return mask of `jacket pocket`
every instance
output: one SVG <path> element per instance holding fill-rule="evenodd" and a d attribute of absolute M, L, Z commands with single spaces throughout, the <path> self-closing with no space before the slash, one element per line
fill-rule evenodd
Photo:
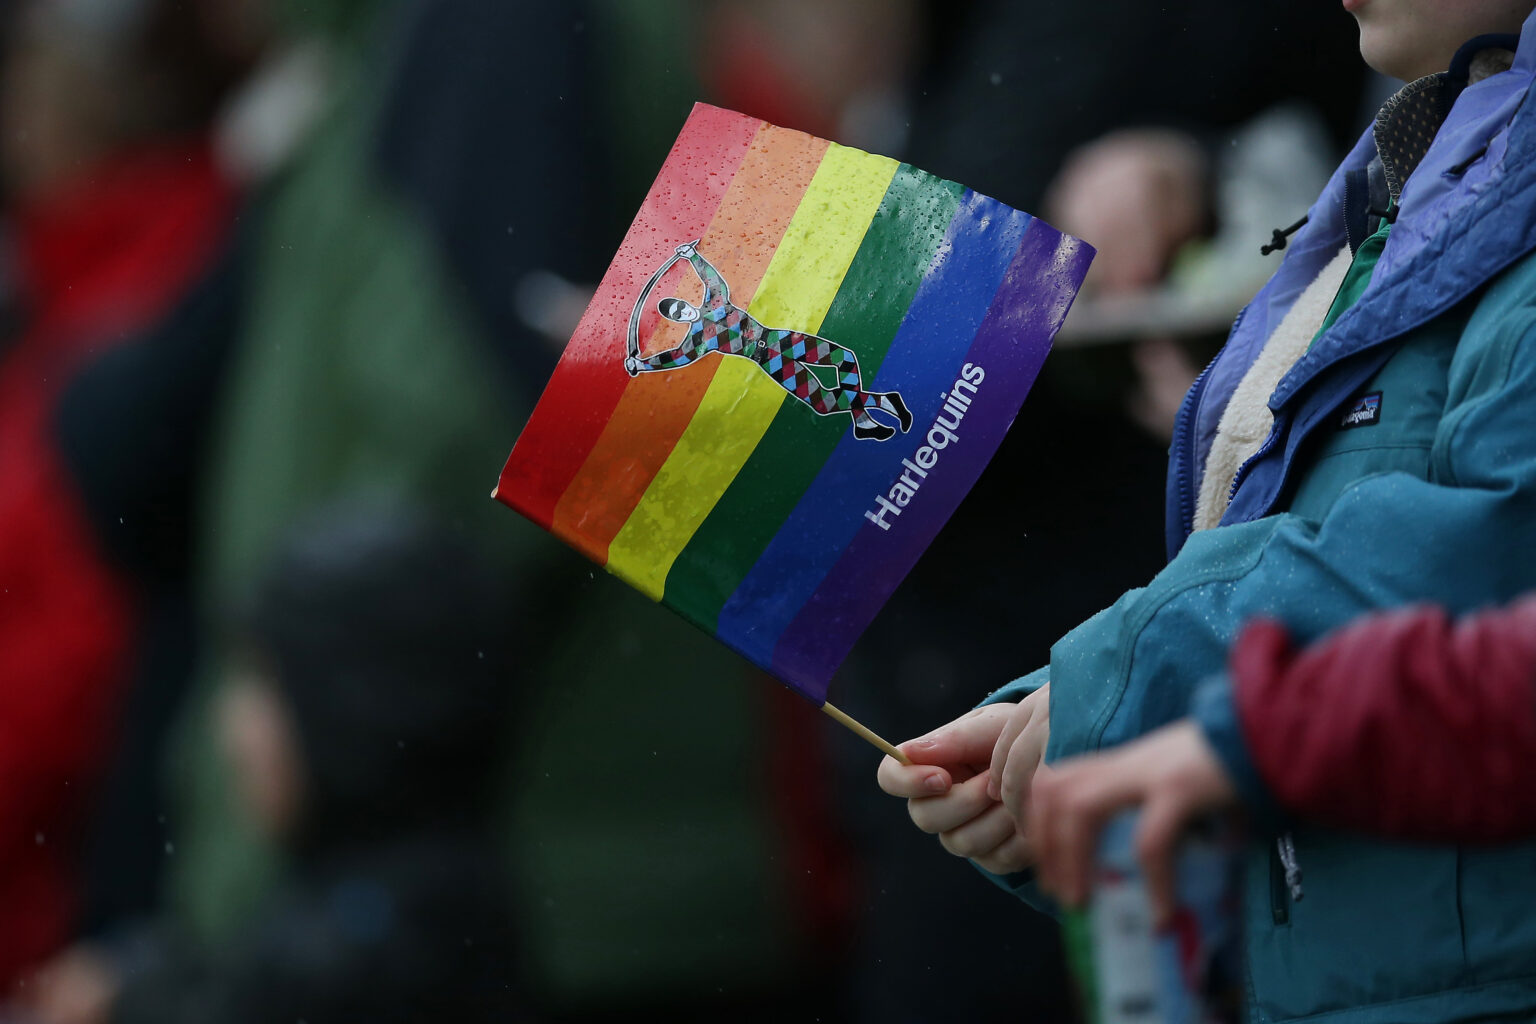
<path fill-rule="evenodd" d="M 1308 518 L 1321 519 L 1343 491 L 1367 476 L 1398 471 L 1425 480 L 1431 474 L 1431 453 L 1447 400 L 1449 366 L 1461 326 L 1459 318 L 1438 321 L 1413 333 L 1376 375 L 1350 397 L 1313 435 L 1313 449 L 1288 510 Z"/>
<path fill-rule="evenodd" d="M 1256 1021 L 1275 1022 L 1426 995 L 1458 987 L 1467 981 L 1458 898 L 1457 852 L 1452 848 L 1409 846 L 1365 841 L 1319 830 L 1298 829 L 1294 836 L 1296 855 L 1305 868 L 1305 897 L 1292 899 L 1272 841 L 1253 851 L 1250 859 L 1246 937 Z"/>
<path fill-rule="evenodd" d="M 1536 975 L 1536 876 L 1536 844 L 1527 844 L 1463 849 L 1460 860 L 1459 893 L 1467 958 L 1474 981 L 1483 984 Z"/>

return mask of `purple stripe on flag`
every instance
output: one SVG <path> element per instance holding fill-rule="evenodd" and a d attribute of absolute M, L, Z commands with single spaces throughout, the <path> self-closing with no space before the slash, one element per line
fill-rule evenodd
<path fill-rule="evenodd" d="M 900 469 L 902 455 L 917 447 L 913 434 L 883 443 L 856 439 L 846 432 L 755 564 L 724 604 L 716 623 L 716 637 L 761 667 L 771 666 L 777 643 L 861 528 L 870 494 L 889 488 L 891 468 Z M 929 424 L 942 405 L 941 393 L 957 373 L 1013 262 L 1032 218 L 968 190 L 950 224 L 930 272 L 919 287 L 870 390 L 901 392 L 917 424 Z M 778 677 L 813 700 L 823 699 L 829 670 L 811 675 L 808 690 L 800 677 Z"/>
<path fill-rule="evenodd" d="M 772 672 L 809 696 L 824 695 L 832 673 L 974 484 L 1014 420 L 1081 283 L 1092 256 L 1093 249 L 1035 219 L 1030 226 L 967 353 L 965 363 L 984 372 L 961 416 L 940 412 L 942 428 L 958 442 L 938 434 L 946 446 L 933 449 L 928 432 L 907 441 L 908 459 L 915 459 L 924 445 L 932 448 L 935 460 L 923 475 L 899 462 L 884 487 L 896 487 L 904 478 L 919 485 L 903 496 L 910 502 L 898 510 L 878 504 L 873 491 L 864 500 L 886 527 L 868 519 L 781 637 L 774 651 Z M 879 491 L 880 496 L 892 501 L 890 492 Z"/>

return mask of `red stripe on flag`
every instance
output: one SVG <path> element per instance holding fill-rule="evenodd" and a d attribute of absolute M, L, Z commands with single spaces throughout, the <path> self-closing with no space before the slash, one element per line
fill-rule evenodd
<path fill-rule="evenodd" d="M 631 381 L 583 465 L 555 506 L 551 530 L 596 563 L 606 566 L 611 542 L 625 524 L 693 418 L 721 362 L 712 358 L 683 372 L 645 373 Z M 729 282 L 731 302 L 747 309 L 828 147 L 826 140 L 764 124 L 738 168 L 698 249 Z M 654 300 L 670 294 L 698 301 L 703 288 L 690 270 L 676 272 L 681 288 L 656 290 L 649 313 L 656 320 Z M 678 329 L 663 336 L 661 344 L 646 345 L 641 333 L 643 352 L 663 351 L 683 340 L 681 325 L 662 323 Z"/>
<path fill-rule="evenodd" d="M 631 379 L 622 366 L 630 301 L 681 240 L 700 239 L 711 222 L 738 167 L 762 124 L 761 120 L 697 103 L 611 264 L 502 472 L 495 496 L 546 529 L 551 527 L 555 506 L 596 443 Z M 697 197 L 695 202 L 676 202 L 674 195 Z"/>

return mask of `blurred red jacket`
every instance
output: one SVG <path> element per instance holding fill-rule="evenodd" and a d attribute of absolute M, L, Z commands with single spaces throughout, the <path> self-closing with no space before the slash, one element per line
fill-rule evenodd
<path fill-rule="evenodd" d="M 75 369 L 162 316 L 198 274 L 231 221 L 232 195 L 205 144 L 176 143 L 108 160 L 40 199 L 10 211 L 16 266 L 15 298 L 25 317 L 19 328 L 0 336 L 0 994 L 68 938 L 75 886 L 72 873 L 94 785 L 111 741 L 111 718 L 132 658 L 133 601 L 127 587 L 105 563 L 53 443 L 52 412 L 58 395 Z"/>
<path fill-rule="evenodd" d="M 1536 836 L 1536 593 L 1504 608 L 1484 611 L 1453 622 L 1441 609 L 1421 606 L 1365 617 L 1297 653 L 1282 627 L 1273 622 L 1255 622 L 1240 635 L 1230 658 L 1236 707 L 1256 770 L 1280 805 L 1293 814 L 1333 826 L 1405 838 L 1463 842 L 1488 842 Z"/>

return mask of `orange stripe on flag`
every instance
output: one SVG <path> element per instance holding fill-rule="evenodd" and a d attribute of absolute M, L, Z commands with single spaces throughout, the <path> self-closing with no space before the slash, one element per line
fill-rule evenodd
<path fill-rule="evenodd" d="M 693 417 L 720 364 L 721 356 L 704 359 L 681 370 L 643 374 L 630 381 L 592 450 L 555 507 L 551 530 L 592 560 L 606 565 L 609 545 L 629 517 Z M 729 283 L 732 304 L 747 308 L 829 145 L 826 140 L 765 124 L 750 146 L 698 248 Z M 682 339 L 682 326 L 663 322 L 665 330 L 641 345 L 646 355 L 667 349 Z M 697 302 L 703 290 L 696 277 L 684 268 L 680 296 Z M 675 293 L 659 287 L 652 300 Z M 676 269 L 666 280 L 678 280 Z M 693 240 L 679 237 L 674 244 Z"/>
<path fill-rule="evenodd" d="M 496 496 L 541 526 L 549 530 L 556 504 L 600 436 L 630 379 L 623 366 L 629 302 L 679 242 L 699 237 L 717 212 L 730 180 L 762 126 L 761 120 L 702 104 L 696 105 L 600 285 L 501 474 Z M 674 200 L 673 194 L 689 197 L 685 203 Z"/>

